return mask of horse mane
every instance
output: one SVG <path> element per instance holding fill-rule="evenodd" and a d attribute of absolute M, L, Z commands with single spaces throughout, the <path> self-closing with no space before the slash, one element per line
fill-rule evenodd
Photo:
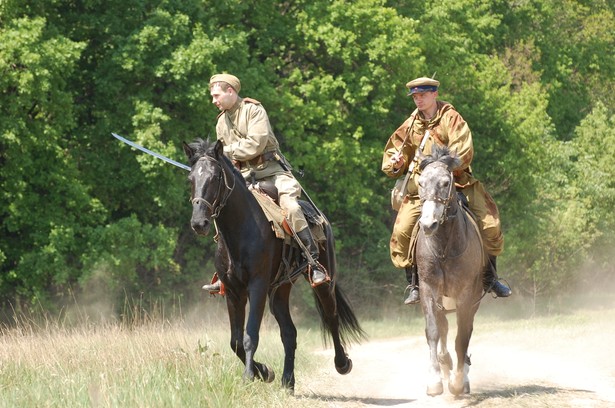
<path fill-rule="evenodd" d="M 435 143 L 432 147 L 431 154 L 423 157 L 419 165 L 420 170 L 422 171 L 429 165 L 435 162 L 441 162 L 445 164 L 451 170 L 459 166 L 461 162 L 459 158 L 454 151 L 452 151 L 446 146 L 441 146 Z"/>
<path fill-rule="evenodd" d="M 238 176 L 242 179 L 244 178 L 238 170 L 224 154 L 217 154 L 216 149 L 221 142 L 217 140 L 211 141 L 200 138 L 196 138 L 193 142 L 187 144 L 194 153 L 188 158 L 190 167 L 191 167 L 202 157 L 207 155 L 211 157 L 219 160 L 225 163 L 230 170 L 237 176 Z M 219 152 L 223 152 L 221 148 Z"/>
<path fill-rule="evenodd" d="M 208 151 L 215 144 L 212 142 L 206 141 L 200 138 L 196 138 L 193 142 L 187 144 L 194 153 L 188 158 L 190 167 L 191 167 L 202 157 L 206 155 Z"/>

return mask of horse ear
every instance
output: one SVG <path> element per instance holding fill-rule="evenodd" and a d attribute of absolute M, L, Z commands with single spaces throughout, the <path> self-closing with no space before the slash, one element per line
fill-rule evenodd
<path fill-rule="evenodd" d="M 445 157 L 445 162 L 449 170 L 452 171 L 457 168 L 461 166 L 462 162 L 457 153 L 454 149 L 448 152 L 448 153 Z"/>
<path fill-rule="evenodd" d="M 214 146 L 214 149 L 213 149 L 216 156 L 219 157 L 223 155 L 223 144 L 221 140 L 217 140 Z"/>
<path fill-rule="evenodd" d="M 184 140 L 182 143 L 183 150 L 188 159 L 192 159 L 191 158 L 195 153 L 195 152 Z"/>

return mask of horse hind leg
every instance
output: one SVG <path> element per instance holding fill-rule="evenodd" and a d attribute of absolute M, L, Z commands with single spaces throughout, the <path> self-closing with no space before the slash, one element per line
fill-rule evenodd
<path fill-rule="evenodd" d="M 449 390 L 453 395 L 458 396 L 462 394 L 470 394 L 471 391 L 470 387 L 469 372 L 471 363 L 470 360 L 470 355 L 465 355 L 464 362 L 455 373 L 452 380 L 449 383 Z"/>
<path fill-rule="evenodd" d="M 345 352 L 345 345 L 351 341 L 360 342 L 367 338 L 367 334 L 362 329 L 346 296 L 339 286 L 332 281 L 314 288 L 317 309 L 322 323 L 323 334 L 329 333 L 333 342 L 335 355 L 334 360 L 335 367 L 338 373 L 344 375 L 350 373 L 353 367 L 352 361 Z"/>
<path fill-rule="evenodd" d="M 333 342 L 333 346 L 335 354 L 334 361 L 335 368 L 338 373 L 344 375 L 349 373 L 352 369 L 352 362 L 347 355 L 341 338 L 339 317 L 338 313 L 336 300 L 334 296 L 335 284 L 329 283 L 325 283 L 314 288 L 316 300 L 316 305 L 322 324 L 323 330 L 329 333 Z"/>
<path fill-rule="evenodd" d="M 290 293 L 292 286 L 290 283 L 282 286 L 275 290 L 270 298 L 270 303 L 271 309 L 280 329 L 280 335 L 284 349 L 284 364 L 281 382 L 282 386 L 293 392 L 295 385 L 295 377 L 294 373 L 295 363 L 295 353 L 297 345 L 297 331 L 290 314 L 289 303 Z"/>
<path fill-rule="evenodd" d="M 447 350 L 445 353 L 438 353 L 438 361 L 442 375 L 443 379 L 448 382 L 450 379 L 450 373 L 453 368 L 453 362 L 450 354 Z"/>

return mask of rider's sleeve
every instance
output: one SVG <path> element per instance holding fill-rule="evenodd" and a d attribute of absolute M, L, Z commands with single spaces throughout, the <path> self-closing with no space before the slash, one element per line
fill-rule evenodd
<path fill-rule="evenodd" d="M 455 151 L 457 155 L 461 160 L 461 166 L 455 170 L 455 173 L 459 173 L 469 168 L 472 161 L 474 152 L 473 148 L 472 135 L 469 126 L 460 114 L 457 111 L 451 110 L 447 112 L 443 118 L 448 131 L 448 146 L 451 151 Z"/>
<path fill-rule="evenodd" d="M 409 139 L 403 149 L 404 164 L 400 169 L 395 170 L 389 159 L 398 152 L 408 135 L 410 119 L 408 119 L 390 136 L 384 149 L 381 169 L 388 177 L 397 178 L 404 174 L 407 171 L 409 164 L 414 156 L 414 147 Z"/>

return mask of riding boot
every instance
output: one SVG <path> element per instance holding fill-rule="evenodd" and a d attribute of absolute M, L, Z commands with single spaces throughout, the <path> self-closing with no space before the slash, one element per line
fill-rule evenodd
<path fill-rule="evenodd" d="M 412 304 L 416 304 L 420 302 L 419 288 L 418 283 L 419 283 L 417 269 L 416 265 L 412 265 L 405 268 L 407 281 L 410 283 L 406 289 L 410 291 L 408 296 L 403 303 L 407 305 Z"/>
<path fill-rule="evenodd" d="M 496 297 L 509 297 L 512 293 L 511 289 L 507 286 L 500 282 L 499 282 L 496 270 L 496 257 L 489 254 L 488 264 L 486 265 L 483 280 L 483 285 L 485 292 L 490 293 L 494 293 Z"/>
<path fill-rule="evenodd" d="M 319 250 L 317 245 L 312 236 L 311 232 L 309 228 L 305 228 L 296 234 L 300 241 L 304 245 L 312 259 L 314 260 L 314 264 L 311 265 L 312 271 L 312 275 L 311 280 L 312 286 L 316 286 L 326 281 L 328 277 L 325 273 L 323 268 L 318 261 L 319 255 Z"/>

